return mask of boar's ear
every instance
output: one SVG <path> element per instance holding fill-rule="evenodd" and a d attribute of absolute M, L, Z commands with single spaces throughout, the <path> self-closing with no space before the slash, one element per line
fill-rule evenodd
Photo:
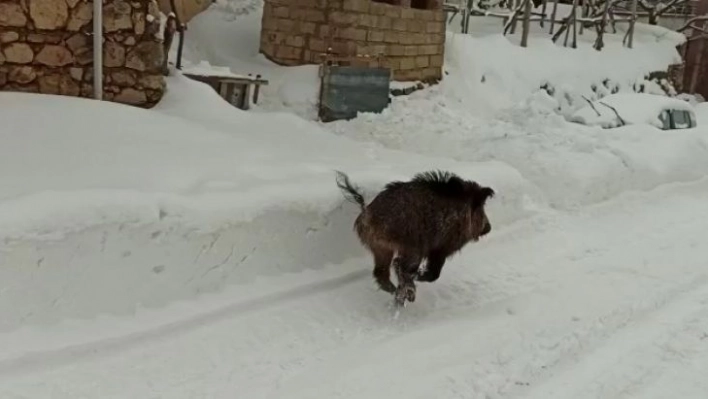
<path fill-rule="evenodd" d="M 484 206 L 487 200 L 487 199 L 491 198 L 495 195 L 495 191 L 491 188 L 487 187 L 479 187 L 473 191 L 472 196 L 472 205 L 474 209 Z"/>

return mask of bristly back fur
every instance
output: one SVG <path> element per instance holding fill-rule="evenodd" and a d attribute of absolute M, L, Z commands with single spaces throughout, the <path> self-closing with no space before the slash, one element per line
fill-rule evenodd
<path fill-rule="evenodd" d="M 440 195 L 451 197 L 463 198 L 469 195 L 467 185 L 465 181 L 457 175 L 448 171 L 443 171 L 436 170 L 432 171 L 427 171 L 416 174 L 411 181 L 417 183 L 424 185 L 432 191 Z"/>

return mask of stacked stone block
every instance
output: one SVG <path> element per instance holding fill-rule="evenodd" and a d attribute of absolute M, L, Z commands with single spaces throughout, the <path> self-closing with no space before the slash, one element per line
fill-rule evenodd
<path fill-rule="evenodd" d="M 89 97 L 93 97 L 93 40 L 92 35 L 93 3 L 83 0 L 0 0 L 0 90 Z M 165 81 L 160 71 L 163 55 L 161 42 L 157 35 L 159 31 L 159 13 L 155 0 L 138 0 L 130 2 L 122 0 L 104 0 L 104 69 L 104 99 L 129 104 L 150 107 L 159 101 L 165 91 Z"/>
<path fill-rule="evenodd" d="M 394 5 L 368 0 L 265 0 L 262 21 L 260 50 L 267 58 L 281 65 L 301 65 L 321 62 L 321 56 L 330 48 L 332 53 L 341 56 L 369 56 L 359 61 L 375 66 L 377 62 L 374 57 L 381 55 L 392 71 L 394 80 L 402 81 L 415 80 L 433 80 L 442 78 L 445 35 L 445 17 L 438 1 L 428 10 L 410 8 L 409 4 Z"/>

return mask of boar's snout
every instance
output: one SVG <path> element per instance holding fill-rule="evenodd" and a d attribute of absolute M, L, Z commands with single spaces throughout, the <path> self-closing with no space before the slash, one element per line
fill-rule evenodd
<path fill-rule="evenodd" d="M 480 234 L 480 236 L 484 236 L 488 234 L 491 230 L 491 225 L 487 220 Z"/>

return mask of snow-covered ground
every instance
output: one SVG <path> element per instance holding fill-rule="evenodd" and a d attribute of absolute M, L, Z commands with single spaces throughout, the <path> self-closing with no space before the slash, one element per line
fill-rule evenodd
<path fill-rule="evenodd" d="M 366 258 L 330 265 L 321 271 L 280 276 L 204 298 L 140 312 L 128 318 L 101 317 L 90 321 L 65 323 L 41 329 L 27 329 L 4 335 L 0 377 L 0 396 L 10 398 L 137 398 L 150 397 L 183 398 L 427 398 L 529 397 L 538 398 L 638 398 L 702 398 L 707 387 L 703 375 L 708 362 L 708 276 L 704 268 L 708 250 L 704 232 L 708 215 L 708 180 L 697 183 L 666 186 L 656 191 L 629 195 L 575 212 L 545 214 L 504 229 L 447 264 L 441 279 L 435 285 L 420 285 L 418 301 L 392 323 L 386 304 L 389 297 L 373 288 Z"/>
<path fill-rule="evenodd" d="M 271 64 L 258 55 L 259 0 L 217 2 L 189 25 L 185 64 L 228 66 L 234 74 L 259 73 L 270 80 L 256 109 L 244 113 L 226 104 L 209 88 L 174 73 L 165 99 L 153 110 L 62 97 L 0 92 L 0 285 L 0 398 L 277 398 L 530 397 L 535 398 L 704 397 L 708 316 L 708 240 L 703 232 L 708 228 L 708 107 L 696 105 L 699 128 L 665 133 L 645 124 L 609 130 L 571 124 L 563 117 L 599 94 L 645 84 L 644 75 L 676 62 L 676 34 L 641 28 L 633 51 L 621 48 L 622 32 L 609 36 L 603 53 L 590 49 L 592 36 L 586 31 L 577 50 L 555 47 L 537 30 L 528 49 L 516 48 L 517 36 L 507 39 L 490 31 L 500 23 L 478 19 L 474 35 L 447 34 L 446 77 L 441 84 L 395 100 L 383 114 L 362 115 L 352 121 L 322 124 L 315 121 L 316 67 L 283 68 Z M 386 182 L 432 168 L 449 169 L 497 190 L 487 208 L 494 232 L 452 259 L 436 284 L 421 284 L 417 301 L 396 321 L 390 319 L 389 296 L 373 288 L 370 260 L 351 230 L 357 207 L 344 202 L 334 183 L 334 169 L 345 171 L 372 196 Z"/>

